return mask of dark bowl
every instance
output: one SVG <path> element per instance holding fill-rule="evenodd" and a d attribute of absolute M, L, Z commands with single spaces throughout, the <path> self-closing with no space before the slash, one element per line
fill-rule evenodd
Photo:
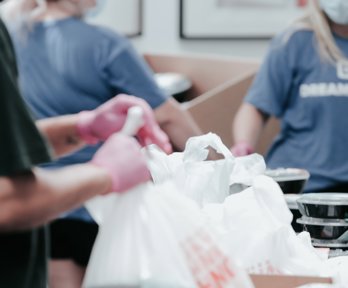
<path fill-rule="evenodd" d="M 305 183 L 306 185 L 307 179 L 302 179 L 300 180 L 295 180 L 281 181 L 277 181 L 284 194 L 300 194 L 303 190 Z"/>
<path fill-rule="evenodd" d="M 326 219 L 348 219 L 348 193 L 308 193 L 310 194 L 305 194 L 296 200 L 301 214 L 308 217 Z"/>
<path fill-rule="evenodd" d="M 276 169 L 272 169 L 266 170 L 265 175 L 270 177 L 278 183 L 284 194 L 299 194 L 302 192 L 305 185 L 310 175 L 308 171 L 304 169 L 290 168 L 280 168 Z"/>
<path fill-rule="evenodd" d="M 340 220 L 333 220 L 329 221 L 326 219 L 316 219 L 305 217 L 301 217 L 303 218 L 297 219 L 297 223 L 301 224 L 303 227 L 303 231 L 307 231 L 310 235 L 313 240 L 334 240 L 338 243 L 348 243 L 348 223 L 344 221 Z"/>

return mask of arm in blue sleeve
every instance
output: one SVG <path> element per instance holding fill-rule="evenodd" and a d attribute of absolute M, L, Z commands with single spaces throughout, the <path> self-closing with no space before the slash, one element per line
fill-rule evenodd
<path fill-rule="evenodd" d="M 152 71 L 145 61 L 135 50 L 127 39 L 115 35 L 115 39 L 111 39 L 108 42 L 101 68 L 103 76 L 115 92 L 115 94 L 124 93 L 142 98 L 149 103 L 152 108 L 156 108 L 165 102 L 168 98 L 162 90 L 157 85 L 154 79 Z"/>
<path fill-rule="evenodd" d="M 293 55 L 295 51 L 291 50 L 291 38 L 286 41 L 284 39 L 285 35 L 280 35 L 273 40 L 265 59 L 253 83 L 246 96 L 245 101 L 251 104 L 264 113 L 268 115 L 273 115 L 279 118 L 282 116 L 287 106 L 288 98 L 293 76 L 293 66 L 291 53 Z"/>

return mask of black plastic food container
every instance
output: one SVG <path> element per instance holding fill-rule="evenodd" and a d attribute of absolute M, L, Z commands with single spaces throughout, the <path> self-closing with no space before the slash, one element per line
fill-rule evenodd
<path fill-rule="evenodd" d="M 310 175 L 308 171 L 304 169 L 290 168 L 279 168 L 272 170 L 266 170 L 265 175 L 269 176 L 278 183 L 284 194 L 298 194 L 302 192 L 305 185 Z"/>
<path fill-rule="evenodd" d="M 309 217 L 315 218 L 326 219 L 348 219 L 348 193 L 308 193 L 310 194 L 305 194 L 299 198 L 297 200 L 298 207 L 302 215 Z"/>
<path fill-rule="evenodd" d="M 303 231 L 303 229 L 302 225 L 297 223 L 296 220 L 302 216 L 298 208 L 297 199 L 302 196 L 298 194 L 292 194 L 288 193 L 290 194 L 284 194 L 284 197 L 288 207 L 293 215 L 293 218 L 291 224 L 295 232 L 299 232 Z"/>
<path fill-rule="evenodd" d="M 297 219 L 297 223 L 303 225 L 303 230 L 309 232 L 310 236 L 311 236 L 312 240 L 334 240 L 338 243 L 348 243 L 348 223 L 343 220 L 337 220 L 317 219 L 305 217 L 301 217 L 303 218 Z"/>

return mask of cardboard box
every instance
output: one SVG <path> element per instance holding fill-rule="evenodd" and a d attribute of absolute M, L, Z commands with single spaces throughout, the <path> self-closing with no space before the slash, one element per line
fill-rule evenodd
<path fill-rule="evenodd" d="M 250 276 L 254 284 L 255 288 L 293 288 L 308 284 L 333 284 L 333 279 L 328 277 L 324 277 L 302 276 L 276 275 L 263 275 L 251 274 Z"/>
<path fill-rule="evenodd" d="M 191 56 L 159 55 L 148 54 L 144 57 L 154 71 L 158 73 L 171 72 L 181 73 L 190 78 L 194 86 L 188 95 L 189 101 L 183 104 L 193 117 L 204 133 L 213 132 L 220 136 L 226 146 L 230 147 L 233 143 L 232 132 L 232 125 L 234 117 L 259 67 L 259 62 L 255 60 L 251 60 L 236 58 L 231 58 L 206 56 Z M 279 131 L 278 122 L 272 119 L 261 136 L 260 141 L 256 149 L 259 153 L 264 154 L 273 139 L 275 134 Z"/>

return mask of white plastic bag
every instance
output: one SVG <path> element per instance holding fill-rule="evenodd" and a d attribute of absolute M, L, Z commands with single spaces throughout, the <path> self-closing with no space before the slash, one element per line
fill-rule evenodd
<path fill-rule="evenodd" d="M 172 178 L 179 191 L 195 201 L 197 203 L 202 206 L 207 203 L 221 203 L 229 194 L 229 186 L 230 178 L 234 165 L 234 158 L 232 154 L 217 135 L 212 133 L 204 135 L 190 138 L 187 142 L 184 152 L 180 153 L 176 153 L 168 156 L 153 148 L 149 150 L 150 155 L 149 164 L 150 170 L 155 183 L 160 183 L 166 179 Z M 209 152 L 208 147 L 211 147 L 224 156 L 224 159 L 213 161 L 205 161 Z"/>
<path fill-rule="evenodd" d="M 291 226 L 292 215 L 287 206 L 282 192 L 278 184 L 270 178 L 266 176 L 256 176 L 251 187 L 240 193 L 229 196 L 222 205 L 206 206 L 204 210 L 218 223 L 227 231 L 221 236 L 226 242 L 229 247 L 234 259 L 238 259 L 240 264 L 250 273 L 277 274 L 319 275 L 323 262 L 319 255 L 315 252 L 313 248 L 306 246 L 302 240 L 298 239 Z M 240 248 L 245 246 L 245 250 Z"/>
<path fill-rule="evenodd" d="M 266 165 L 264 159 L 260 154 L 256 153 L 241 157 L 236 157 L 235 160 L 233 170 L 230 176 L 230 185 L 235 184 L 243 184 L 248 186 L 252 186 L 253 181 L 256 176 L 264 174 L 266 170 Z"/>
<path fill-rule="evenodd" d="M 153 288 L 208 287 L 216 288 L 229 287 L 253 287 L 247 275 L 235 267 L 219 244 L 213 229 L 209 224 L 196 204 L 189 199 L 177 193 L 176 188 L 169 182 L 155 185 L 148 183 L 116 197 L 112 195 L 105 197 L 107 209 L 103 209 L 103 197 L 89 202 L 87 206 L 90 210 L 92 215 L 99 215 L 100 225 L 99 231 L 86 272 L 83 287 L 89 288 L 104 287 L 149 287 Z M 110 202 L 114 206 L 110 210 Z"/>
<path fill-rule="evenodd" d="M 328 259 L 325 263 L 323 269 L 323 274 L 326 273 L 331 272 L 336 274 L 335 284 L 337 284 L 337 288 L 348 288 L 348 273 L 347 275 L 348 267 L 348 256 L 338 256 L 340 257 L 336 257 Z"/>
<path fill-rule="evenodd" d="M 230 176 L 230 194 L 232 194 L 240 192 L 252 185 L 253 180 L 256 176 L 264 174 L 266 170 L 266 165 L 264 159 L 261 155 L 256 153 L 241 157 L 236 157 L 235 160 L 233 170 Z"/>

